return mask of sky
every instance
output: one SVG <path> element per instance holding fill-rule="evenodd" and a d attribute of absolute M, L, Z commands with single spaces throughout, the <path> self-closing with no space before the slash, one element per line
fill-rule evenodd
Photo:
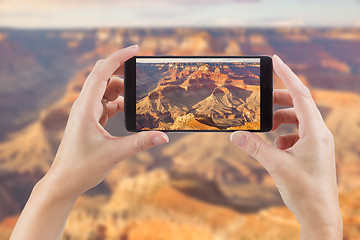
<path fill-rule="evenodd" d="M 227 27 L 239 26 L 250 27 L 304 27 L 308 26 L 315 27 L 360 27 L 360 0 L 0 0 L 0 27 L 33 28 L 83 28 L 106 27 Z"/>

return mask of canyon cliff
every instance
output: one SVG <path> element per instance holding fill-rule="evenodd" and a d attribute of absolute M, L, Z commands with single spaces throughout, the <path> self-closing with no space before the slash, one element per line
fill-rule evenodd
<path fill-rule="evenodd" d="M 141 71 L 136 75 L 139 80 L 137 87 L 137 94 L 138 98 L 136 108 L 137 129 L 142 129 L 149 128 L 161 130 L 217 130 L 234 128 L 259 127 L 260 117 L 260 63 L 171 63 L 169 64 L 137 64 L 137 68 Z M 249 121 L 256 125 L 248 125 Z M 161 74 L 157 73 L 160 71 L 164 72 Z"/>

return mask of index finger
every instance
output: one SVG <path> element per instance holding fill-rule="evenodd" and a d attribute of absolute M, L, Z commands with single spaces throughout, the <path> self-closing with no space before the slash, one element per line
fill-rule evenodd
<path fill-rule="evenodd" d="M 293 101 L 291 96 L 288 91 L 288 89 L 274 89 L 273 92 L 273 103 L 279 105 L 292 107 L 293 105 Z"/>
<path fill-rule="evenodd" d="M 121 64 L 119 68 L 114 72 L 114 74 L 119 75 L 124 75 L 124 64 Z"/>
<path fill-rule="evenodd" d="M 138 49 L 138 45 L 134 45 L 127 48 L 118 50 L 112 54 L 104 60 L 97 64 L 95 66 L 85 81 L 84 86 L 80 94 L 80 97 L 84 98 L 88 109 L 95 109 L 96 104 L 100 103 L 102 99 L 105 92 L 108 80 L 114 73 L 124 62 L 132 57 L 137 53 Z"/>
<path fill-rule="evenodd" d="M 323 120 L 321 115 L 315 103 L 312 98 L 311 94 L 309 90 L 294 73 L 278 56 L 274 55 L 273 57 L 274 63 L 274 70 L 276 74 L 280 77 L 287 88 L 292 98 L 295 111 L 300 125 L 302 125 L 305 132 L 301 133 L 301 135 L 306 133 L 315 132 L 323 124 Z"/>

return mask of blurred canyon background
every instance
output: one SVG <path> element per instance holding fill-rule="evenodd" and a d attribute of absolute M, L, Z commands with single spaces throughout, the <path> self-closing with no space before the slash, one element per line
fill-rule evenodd
<path fill-rule="evenodd" d="M 31 5 L 22 6 L 20 1 L 0 1 L 0 240 L 8 239 L 19 215 L 34 185 L 45 173 L 51 164 L 62 136 L 71 106 L 81 90 L 83 82 L 97 60 L 105 57 L 117 49 L 138 43 L 142 55 L 279 55 L 295 72 L 310 89 L 327 125 L 335 137 L 336 159 L 341 209 L 344 222 L 344 239 L 360 239 L 360 18 L 349 12 L 349 16 L 342 7 L 335 15 L 337 4 L 353 4 L 351 9 L 360 10 L 359 1 L 332 0 L 333 8 L 316 13 L 320 18 L 308 17 L 304 20 L 272 22 L 259 13 L 254 17 L 249 17 L 255 24 L 244 24 L 245 17 L 232 13 L 226 22 L 226 12 L 216 15 L 219 21 L 213 22 L 216 6 L 221 10 L 225 7 L 214 0 L 182 1 L 172 1 L 179 14 L 190 5 L 190 15 L 185 15 L 183 23 L 178 15 L 165 14 L 158 18 L 142 9 L 143 18 L 151 20 L 142 24 L 136 17 L 124 12 L 123 20 L 110 25 L 94 23 L 110 22 L 113 12 L 109 10 L 109 16 L 102 18 L 97 13 L 93 16 L 95 20 L 90 22 L 95 1 L 89 1 L 91 9 L 86 13 L 79 14 L 79 21 L 71 25 L 76 19 L 72 13 L 81 7 L 67 1 L 50 6 L 39 0 L 34 3 L 45 7 L 41 10 Z M 271 178 L 261 165 L 230 143 L 228 133 L 170 133 L 170 143 L 138 154 L 121 162 L 102 183 L 79 198 L 72 211 L 67 222 L 63 239 L 95 240 L 106 239 L 116 240 L 165 239 L 179 240 L 286 239 L 299 239 L 300 227 L 293 215 L 284 205 Z M 123 126 L 124 115 L 119 114 L 108 122 L 107 130 L 114 135 L 128 135 Z M 240 8 L 264 8 L 269 1 L 233 1 L 223 4 Z M 295 130 L 294 126 L 286 125 L 271 133 L 260 135 L 272 144 L 275 137 Z M 118 8 L 133 9 L 145 2 L 137 0 L 132 3 L 104 1 Z M 57 6 L 70 5 L 69 18 L 62 23 L 57 12 L 66 10 Z M 208 11 L 201 11 L 198 18 L 191 15 L 192 11 L 196 11 L 205 4 L 210 6 Z M 275 76 L 273 88 L 283 88 L 281 81 Z M 164 5 L 170 4 L 163 0 L 156 0 L 153 4 Z M 335 21 L 336 17 L 349 19 Z M 239 17 L 239 22 L 230 21 Z"/>

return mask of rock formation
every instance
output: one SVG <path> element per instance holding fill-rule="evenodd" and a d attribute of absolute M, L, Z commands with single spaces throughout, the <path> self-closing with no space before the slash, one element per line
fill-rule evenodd
<path fill-rule="evenodd" d="M 230 63 L 226 64 L 210 63 L 171 63 L 169 64 L 154 64 L 150 66 L 143 64 L 138 64 L 140 88 L 137 88 L 137 95 L 146 97 L 138 99 L 136 107 L 137 117 L 137 126 L 139 129 L 148 128 L 163 130 L 178 130 L 182 128 L 189 130 L 207 130 L 226 129 L 232 127 L 257 127 L 260 125 L 246 125 L 247 122 L 259 123 L 260 119 L 260 81 L 259 76 L 260 72 L 259 63 Z M 201 122 L 190 122 L 189 114 L 202 115 L 208 117 L 214 124 L 207 125 L 205 121 Z M 147 94 L 143 84 L 142 76 L 150 81 L 146 86 L 155 86 L 156 80 L 158 85 Z M 158 72 L 166 69 L 161 79 L 157 80 Z M 147 71 L 155 75 L 152 80 L 148 78 Z M 180 118 L 184 116 L 189 116 L 185 118 Z"/>

